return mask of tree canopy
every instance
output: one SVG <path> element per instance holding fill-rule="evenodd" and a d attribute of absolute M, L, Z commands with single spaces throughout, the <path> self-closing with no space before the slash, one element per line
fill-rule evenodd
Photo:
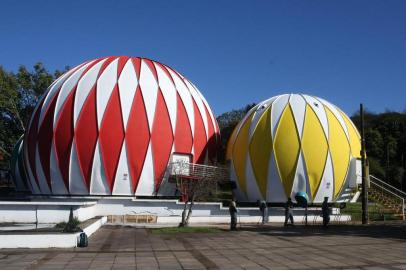
<path fill-rule="evenodd" d="M 57 70 L 52 73 L 48 72 L 42 63 L 38 63 L 33 66 L 32 71 L 21 65 L 16 73 L 8 71 L 0 65 L 0 155 L 3 157 L 0 161 L 0 166 L 4 168 L 8 168 L 8 163 L 11 153 L 16 142 L 23 134 L 28 123 L 32 112 L 40 97 L 46 90 L 53 80 L 65 72 L 70 67 L 66 67 L 63 71 Z"/>

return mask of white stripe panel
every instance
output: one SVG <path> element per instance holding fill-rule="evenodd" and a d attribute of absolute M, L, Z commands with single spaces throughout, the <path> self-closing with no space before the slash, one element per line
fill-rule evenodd
<path fill-rule="evenodd" d="M 89 194 L 89 192 L 87 189 L 80 167 L 76 148 L 76 143 L 74 139 L 72 145 L 71 149 L 70 162 L 69 184 L 69 190 L 71 194 L 76 195 L 82 195 Z"/>
<path fill-rule="evenodd" d="M 174 85 L 172 81 L 161 67 L 161 66 L 154 63 L 158 76 L 158 80 L 161 91 L 165 100 L 169 115 L 171 123 L 173 133 L 174 135 L 176 127 L 177 111 L 177 92 Z"/>
<path fill-rule="evenodd" d="M 126 130 L 127 124 L 131 109 L 134 97 L 137 90 L 138 82 L 137 76 L 131 59 L 129 59 L 125 65 L 122 71 L 118 80 L 118 84 L 119 92 L 123 121 L 124 125 L 124 129 Z"/>
<path fill-rule="evenodd" d="M 38 152 L 38 147 L 37 145 L 35 154 L 36 170 L 37 176 L 39 184 L 39 186 L 41 194 L 50 194 L 51 192 L 47 183 L 47 181 L 44 173 L 42 167 L 40 159 L 39 150 Z"/>
<path fill-rule="evenodd" d="M 127 156 L 126 144 L 124 142 L 121 151 L 119 162 L 117 168 L 114 185 L 113 186 L 113 190 L 112 194 L 115 195 L 132 195 L 132 182 L 131 177 L 129 172 Z"/>
<path fill-rule="evenodd" d="M 323 202 L 325 196 L 329 198 L 328 200 L 329 202 L 333 200 L 334 180 L 333 182 L 334 176 L 333 169 L 332 165 L 330 152 L 328 152 L 327 160 L 325 165 L 325 169 L 323 175 L 319 188 L 314 199 L 314 202 L 318 203 Z"/>
<path fill-rule="evenodd" d="M 287 201 L 287 198 L 285 194 L 285 191 L 280 178 L 277 167 L 274 153 L 272 153 L 271 156 L 269 163 L 268 169 L 267 198 L 267 202 L 283 202 Z"/>
<path fill-rule="evenodd" d="M 45 92 L 46 97 L 45 98 L 42 106 L 38 124 L 38 128 L 42 123 L 49 105 L 53 99 L 53 97 L 57 94 L 59 89 L 64 82 L 80 65 L 70 70 L 64 74 L 50 87 L 49 86 L 49 91 Z"/>
<path fill-rule="evenodd" d="M 51 185 L 51 189 L 53 194 L 67 194 L 68 192 L 66 188 L 64 183 L 63 178 L 59 169 L 59 166 L 56 157 L 56 151 L 53 143 L 51 148 L 50 165 L 50 171 Z"/>
<path fill-rule="evenodd" d="M 277 97 L 277 98 L 272 104 L 271 120 L 271 124 L 272 138 L 274 139 L 278 124 L 282 114 L 288 102 L 289 98 L 290 95 L 286 94 L 285 95 L 281 95 Z"/>
<path fill-rule="evenodd" d="M 155 189 L 154 174 L 154 168 L 153 163 L 152 148 L 151 144 L 150 142 L 145 159 L 143 168 L 138 184 L 135 194 L 136 195 L 145 195 L 149 196 L 153 194 L 154 194 Z"/>
<path fill-rule="evenodd" d="M 76 92 L 75 97 L 73 118 L 74 126 L 75 128 L 79 116 L 85 102 L 90 92 L 90 91 L 96 82 L 100 69 L 103 64 L 106 60 L 107 59 L 103 59 L 90 68 L 82 77 L 79 81 L 78 83 Z"/>
<path fill-rule="evenodd" d="M 236 200 L 239 201 L 247 201 L 247 197 L 246 196 L 242 191 L 239 185 L 239 184 L 235 170 L 234 165 L 232 159 L 230 162 L 230 180 L 235 183 L 236 187 L 237 188 L 233 190 L 233 194 L 236 196 Z"/>
<path fill-rule="evenodd" d="M 342 110 L 337 107 L 335 108 L 348 118 L 350 125 L 352 126 L 359 138 L 360 140 L 360 135 L 358 130 L 354 123 L 352 121 L 350 117 L 347 117 L 349 116 L 342 111 Z"/>
<path fill-rule="evenodd" d="M 114 88 L 117 82 L 117 78 L 118 58 L 109 64 L 106 68 L 102 73 L 97 81 L 96 101 L 97 107 L 97 117 L 98 125 L 99 129 L 100 129 L 104 113 Z"/>
<path fill-rule="evenodd" d="M 26 151 L 23 152 L 24 154 L 25 163 L 24 166 L 26 168 L 28 180 L 29 181 L 31 186 L 31 190 L 33 194 L 40 194 L 40 191 L 38 186 L 35 180 L 35 178 L 31 169 L 31 165 L 30 165 L 28 157 L 28 151 L 26 147 Z"/>
<path fill-rule="evenodd" d="M 304 160 L 302 151 L 300 151 L 298 159 L 297 166 L 294 178 L 291 195 L 291 199 L 295 202 L 295 197 L 298 192 L 304 192 L 308 195 L 309 199 L 311 199 L 310 192 L 311 194 L 308 178 L 306 167 Z"/>
<path fill-rule="evenodd" d="M 349 135 L 347 127 L 344 120 L 336 107 L 327 101 L 323 99 L 319 98 L 316 98 L 319 100 L 330 110 L 337 119 L 339 122 L 342 128 L 343 128 L 348 140 L 349 140 Z"/>
<path fill-rule="evenodd" d="M 248 140 L 251 141 L 252 137 L 258 122 L 261 117 L 269 108 L 275 98 L 271 98 L 262 102 L 255 106 L 255 112 L 252 119 L 249 130 L 249 135 Z"/>
<path fill-rule="evenodd" d="M 109 188 L 107 182 L 107 178 L 105 173 L 103 161 L 101 157 L 101 152 L 100 148 L 99 141 L 97 141 L 96 148 L 94 153 L 94 157 L 93 161 L 91 178 L 90 189 L 90 194 L 93 195 L 109 195 L 110 193 Z"/>
<path fill-rule="evenodd" d="M 53 119 L 54 127 L 59 117 L 62 108 L 65 103 L 66 99 L 72 91 L 73 90 L 84 71 L 91 63 L 87 63 L 89 64 L 84 65 L 76 71 L 70 76 L 65 81 L 62 86 L 58 96 L 57 99 L 54 115 L 54 121 Z"/>
<path fill-rule="evenodd" d="M 209 105 L 205 98 L 204 97 L 201 93 L 199 89 L 194 84 L 190 82 L 191 86 L 192 84 L 197 93 L 200 97 L 200 98 L 205 105 L 210 115 L 211 119 L 214 129 L 215 133 L 218 133 L 219 131 L 216 124 L 216 119 L 214 115 L 213 114 L 212 110 Z"/>
<path fill-rule="evenodd" d="M 329 138 L 328 128 L 328 122 L 325 110 L 324 111 L 324 107 L 321 102 L 314 98 L 314 97 L 306 95 L 303 95 L 303 96 L 306 101 L 311 107 L 316 114 L 322 126 L 326 136 L 326 138 Z"/>
<path fill-rule="evenodd" d="M 177 90 L 185 108 L 189 121 L 193 139 L 194 137 L 194 126 L 195 128 L 194 119 L 194 111 L 192 98 L 190 93 L 183 81 L 176 73 L 169 68 L 167 68 L 167 69 L 174 81 Z"/>
<path fill-rule="evenodd" d="M 139 84 L 140 85 L 143 96 L 150 130 L 152 130 L 154 119 L 156 108 L 158 89 L 158 84 L 148 64 L 146 64 L 145 60 L 142 60 L 141 65 Z"/>
<path fill-rule="evenodd" d="M 188 80 L 184 79 L 184 81 L 196 104 L 200 113 L 201 117 L 203 121 L 204 127 L 205 127 L 206 139 L 208 139 L 208 121 L 204 105 L 202 101 L 193 86 L 190 84 Z"/>
<path fill-rule="evenodd" d="M 248 151 L 246 161 L 246 168 L 245 172 L 246 180 L 247 196 L 249 201 L 255 201 L 265 199 L 267 198 L 262 198 L 262 196 L 257 183 L 256 180 L 255 174 L 254 174 L 249 153 Z"/>
<path fill-rule="evenodd" d="M 290 98 L 289 102 L 291 106 L 296 125 L 301 140 L 303 133 L 304 121 L 306 105 L 306 102 L 301 95 L 293 94 L 290 97 Z"/>

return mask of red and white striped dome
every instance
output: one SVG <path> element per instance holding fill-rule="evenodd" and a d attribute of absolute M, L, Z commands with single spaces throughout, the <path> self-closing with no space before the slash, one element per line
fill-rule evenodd
<path fill-rule="evenodd" d="M 143 58 L 131 58 L 122 56 L 101 58 L 84 63 L 72 69 L 53 82 L 42 98 L 34 111 L 24 139 L 24 148 L 25 166 L 28 177 L 27 183 L 32 192 L 44 194 L 153 195 L 157 193 L 172 153 L 191 154 L 195 163 L 206 163 L 215 159 L 219 136 L 219 129 L 215 118 L 208 104 L 200 92 L 191 82 L 174 70 L 160 63 Z"/>

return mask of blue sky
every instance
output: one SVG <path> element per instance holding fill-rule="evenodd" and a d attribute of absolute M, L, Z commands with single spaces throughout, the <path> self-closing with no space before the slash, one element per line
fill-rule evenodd
<path fill-rule="evenodd" d="M 221 1 L 64 1 L 5 1 L 1 2 L 0 31 L 0 65 L 15 71 L 21 64 L 30 67 L 36 62 L 42 61 L 50 71 L 67 65 L 74 66 L 86 60 L 109 55 L 122 55 L 147 57 L 164 63 L 176 69 L 197 85 L 217 115 L 252 102 L 258 102 L 272 96 L 288 92 L 293 93 L 300 92 L 322 97 L 337 105 L 349 114 L 355 113 L 362 101 L 370 111 L 381 112 L 387 109 L 401 111 L 406 110 L 406 1 L 342 1 Z"/>

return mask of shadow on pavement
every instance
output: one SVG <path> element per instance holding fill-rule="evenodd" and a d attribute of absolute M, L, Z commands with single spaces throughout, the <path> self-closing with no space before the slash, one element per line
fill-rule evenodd
<path fill-rule="evenodd" d="M 283 224 L 279 227 L 275 226 L 243 226 L 238 229 L 238 231 L 248 231 L 257 232 L 263 235 L 274 236 L 282 236 L 287 237 L 291 236 L 295 237 L 302 236 L 319 236 L 328 235 L 337 236 L 341 235 L 346 236 L 361 236 L 379 238 L 406 239 L 406 223 L 400 223 L 398 224 L 381 224 L 359 225 L 331 225 L 326 228 L 322 226 L 306 226 L 302 225 L 283 227 Z"/>

